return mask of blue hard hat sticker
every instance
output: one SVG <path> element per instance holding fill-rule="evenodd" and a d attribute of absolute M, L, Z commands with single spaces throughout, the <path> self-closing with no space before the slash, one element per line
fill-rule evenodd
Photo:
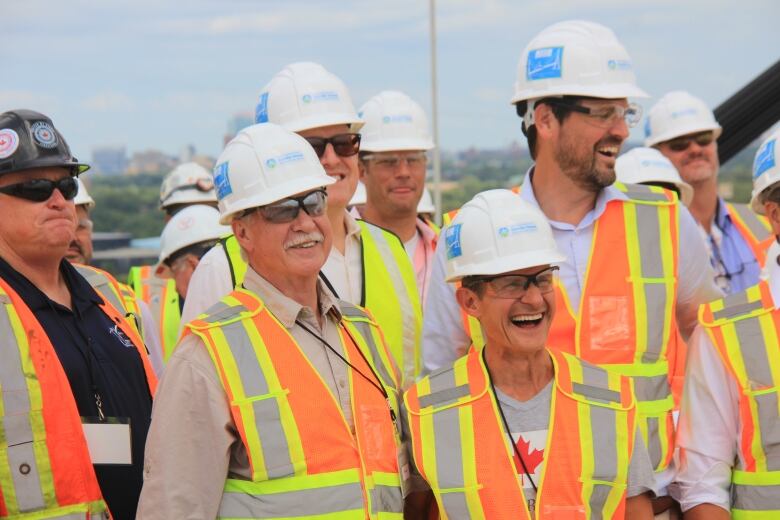
<path fill-rule="evenodd" d="M 34 141 L 38 146 L 49 149 L 54 148 L 58 145 L 58 139 L 56 133 L 50 124 L 44 121 L 39 121 L 31 125 L 30 130 L 32 134 Z"/>
<path fill-rule="evenodd" d="M 545 79 L 558 78 L 562 77 L 562 67 L 563 47 L 548 47 L 546 48 L 534 49 L 529 52 L 526 67 L 526 78 L 530 81 Z"/>
<path fill-rule="evenodd" d="M 268 114 L 268 99 L 269 93 L 265 92 L 260 95 L 260 98 L 255 110 L 255 123 L 265 123 L 269 121 Z"/>
<path fill-rule="evenodd" d="M 232 193 L 232 189 L 229 178 L 229 162 L 224 162 L 217 165 L 214 170 L 214 182 L 218 199 L 221 200 Z"/>
<path fill-rule="evenodd" d="M 445 232 L 445 242 L 447 258 L 448 260 L 462 256 L 462 252 L 460 236 L 462 224 L 456 224 L 447 228 Z"/>
<path fill-rule="evenodd" d="M 771 168 L 775 167 L 776 163 L 775 151 L 777 139 L 771 139 L 762 146 L 757 153 L 753 167 L 753 178 L 755 179 Z"/>

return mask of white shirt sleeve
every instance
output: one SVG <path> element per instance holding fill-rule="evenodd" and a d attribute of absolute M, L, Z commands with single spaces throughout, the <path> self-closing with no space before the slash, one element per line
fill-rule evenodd
<path fill-rule="evenodd" d="M 213 247 L 202 257 L 191 278 L 183 307 L 179 331 L 180 335 L 184 326 L 233 290 L 230 268 L 226 255 L 222 247 Z"/>
<path fill-rule="evenodd" d="M 735 383 L 720 359 L 709 337 L 700 326 L 690 338 L 686 377 L 677 432 L 678 462 L 679 471 L 675 482 L 670 488 L 671 495 L 680 502 L 683 512 L 703 503 L 711 503 L 730 512 L 730 498 L 731 470 L 737 455 L 737 447 L 739 432 L 739 392 Z"/>
<path fill-rule="evenodd" d="M 679 259 L 676 314 L 680 331 L 685 339 L 689 337 L 696 325 L 698 309 L 701 304 L 718 299 L 724 296 L 715 283 L 715 275 L 709 260 L 709 256 L 706 245 L 702 237 L 697 224 L 687 208 L 680 204 L 679 219 L 680 232 L 679 237 Z"/>
<path fill-rule="evenodd" d="M 436 248 L 434 255 L 430 281 L 423 316 L 423 342 L 422 346 L 424 367 L 427 372 L 449 365 L 459 357 L 465 354 L 471 342 L 463 327 L 459 306 L 455 297 L 455 285 L 445 282 L 446 247 L 441 246 Z M 444 228 L 440 236 L 444 237 Z"/>
<path fill-rule="evenodd" d="M 161 376 L 164 368 L 163 354 L 158 331 L 158 326 L 148 305 L 140 298 L 136 298 L 136 303 L 141 313 L 140 317 L 143 329 L 143 338 L 148 351 L 151 364 L 154 371 L 158 378 Z"/>

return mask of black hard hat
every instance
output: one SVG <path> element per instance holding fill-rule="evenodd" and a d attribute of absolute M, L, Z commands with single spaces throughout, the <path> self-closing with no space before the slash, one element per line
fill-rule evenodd
<path fill-rule="evenodd" d="M 89 165 L 80 163 L 71 153 L 68 145 L 60 133 L 56 130 L 50 118 L 40 113 L 29 110 L 21 109 L 4 112 L 0 116 L 0 175 L 32 168 L 51 167 L 63 167 L 71 169 L 74 175 L 78 175 L 89 169 Z"/>

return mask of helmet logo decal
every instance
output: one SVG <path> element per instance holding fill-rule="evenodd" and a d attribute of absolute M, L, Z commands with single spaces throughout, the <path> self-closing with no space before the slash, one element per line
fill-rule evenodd
<path fill-rule="evenodd" d="M 777 139 L 771 139 L 765 143 L 761 149 L 757 153 L 753 167 L 753 178 L 755 179 L 768 170 L 776 165 L 775 150 Z"/>
<path fill-rule="evenodd" d="M 0 159 L 4 159 L 14 154 L 18 147 L 19 141 L 18 134 L 12 129 L 0 129 Z"/>
<path fill-rule="evenodd" d="M 260 98 L 255 110 L 255 123 L 264 123 L 269 121 L 268 114 L 268 99 L 269 93 L 265 92 L 260 95 Z"/>
<path fill-rule="evenodd" d="M 611 70 L 632 70 L 632 65 L 631 61 L 627 60 L 614 59 L 610 59 L 608 62 L 608 68 Z"/>
<path fill-rule="evenodd" d="M 510 226 L 503 226 L 497 229 L 499 236 L 505 238 L 514 235 L 524 233 L 533 232 L 537 231 L 538 228 L 536 224 L 531 222 L 522 223 L 514 224 Z"/>
<path fill-rule="evenodd" d="M 448 260 L 461 256 L 462 254 L 460 235 L 462 224 L 456 224 L 447 228 L 445 235 L 446 254 Z"/>
<path fill-rule="evenodd" d="M 648 138 L 651 134 L 652 133 L 651 128 L 651 124 L 650 117 L 648 116 L 645 121 L 644 132 L 645 138 Z"/>
<path fill-rule="evenodd" d="M 38 146 L 49 149 L 54 148 L 58 145 L 58 141 L 56 133 L 52 127 L 46 122 L 40 121 L 31 125 L 31 132 L 35 142 Z"/>
<path fill-rule="evenodd" d="M 526 76 L 529 81 L 562 77 L 562 63 L 563 47 L 549 47 L 547 48 L 534 49 L 529 52 L 527 59 Z"/>
<path fill-rule="evenodd" d="M 695 116 L 699 113 L 693 106 L 689 108 L 680 110 L 672 112 L 671 115 L 672 119 L 676 119 L 681 117 L 690 116 Z"/>
<path fill-rule="evenodd" d="M 279 156 L 270 158 L 265 161 L 266 166 L 272 169 L 279 165 L 295 162 L 302 161 L 305 159 L 304 154 L 298 151 L 293 151 Z"/>
<path fill-rule="evenodd" d="M 304 104 L 309 104 L 314 102 L 329 101 L 339 101 L 339 94 L 335 91 L 329 90 L 327 91 L 321 91 L 303 95 L 301 98 Z"/>
<path fill-rule="evenodd" d="M 382 119 L 383 124 L 397 123 L 413 123 L 413 119 L 412 115 L 408 114 L 400 114 L 396 115 L 385 115 Z"/>
<path fill-rule="evenodd" d="M 229 179 L 229 162 L 224 162 L 217 165 L 214 170 L 214 181 L 218 198 L 221 200 L 232 193 L 232 188 Z"/>

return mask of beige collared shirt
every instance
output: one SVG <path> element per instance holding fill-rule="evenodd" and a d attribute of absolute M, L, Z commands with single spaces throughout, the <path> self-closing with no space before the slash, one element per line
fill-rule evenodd
<path fill-rule="evenodd" d="M 137 519 L 200 519 L 215 518 L 221 499 L 226 476 L 251 479 L 247 455 L 231 416 L 228 399 L 209 354 L 198 336 L 191 334 L 181 341 L 169 361 L 156 393 L 150 430 L 147 438 L 144 469 L 144 482 Z M 318 282 L 320 312 L 324 316 L 322 328 L 318 323 L 314 312 L 287 297 L 249 267 L 243 286 L 258 295 L 272 313 L 288 330 L 329 388 L 341 407 L 348 424 L 354 428 L 352 419 L 347 366 L 319 340 L 304 330 L 297 320 L 324 338 L 334 348 L 342 354 L 343 350 L 338 333 L 338 325 L 341 315 L 336 299 Z"/>
<path fill-rule="evenodd" d="M 351 214 L 345 212 L 345 218 L 344 222 L 346 229 L 345 251 L 343 255 L 334 247 L 332 248 L 326 262 L 321 271 L 335 290 L 339 298 L 357 305 L 361 304 L 363 276 L 361 232 L 361 228 Z"/>

